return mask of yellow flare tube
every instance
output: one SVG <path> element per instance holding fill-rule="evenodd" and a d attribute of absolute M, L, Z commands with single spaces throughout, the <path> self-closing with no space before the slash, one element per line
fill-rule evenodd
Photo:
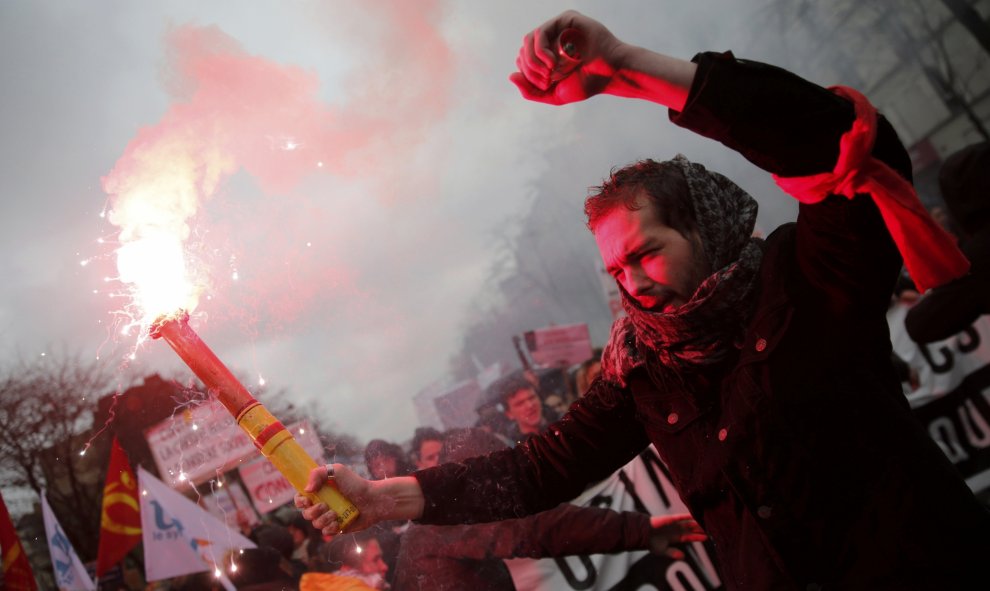
<path fill-rule="evenodd" d="M 163 338 L 185 363 L 203 382 L 232 415 L 262 453 L 290 483 L 295 489 L 315 502 L 322 502 L 337 514 L 340 527 L 344 531 L 359 515 L 358 508 L 338 490 L 332 479 L 314 494 L 304 492 L 311 470 L 317 467 L 315 460 L 308 454 L 285 427 L 255 399 L 189 326 L 187 313 L 177 315 L 160 317 L 151 328 L 152 338 Z"/>

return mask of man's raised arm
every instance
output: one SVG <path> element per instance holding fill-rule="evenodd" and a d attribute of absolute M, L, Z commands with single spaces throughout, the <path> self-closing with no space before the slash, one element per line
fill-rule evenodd
<path fill-rule="evenodd" d="M 600 23 L 570 9 L 543 24 L 525 37 L 516 62 L 518 70 L 509 77 L 526 99 L 557 105 L 581 101 L 597 94 L 608 94 L 651 101 L 679 111 L 683 109 L 698 66 L 690 61 L 674 58 L 622 42 Z M 574 69 L 563 76 L 569 65 L 568 55 L 576 55 Z M 562 34 L 567 38 L 566 48 L 560 48 Z"/>

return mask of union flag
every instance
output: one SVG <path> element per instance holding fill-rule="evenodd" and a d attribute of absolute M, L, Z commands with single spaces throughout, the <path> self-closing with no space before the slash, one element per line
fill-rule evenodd
<path fill-rule="evenodd" d="M 103 495 L 100 536 L 97 559 L 96 574 L 97 580 L 111 567 L 121 561 L 126 555 L 141 539 L 141 527 L 137 480 L 125 454 L 116 437 L 114 436 Z"/>
<path fill-rule="evenodd" d="M 37 591 L 37 585 L 29 562 L 2 497 L 0 494 L 0 548 L 2 548 L 2 576 L 3 590 L 8 591 Z"/>

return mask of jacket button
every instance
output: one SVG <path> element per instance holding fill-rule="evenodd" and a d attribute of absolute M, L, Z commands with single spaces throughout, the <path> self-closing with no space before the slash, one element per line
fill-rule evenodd
<path fill-rule="evenodd" d="M 722 428 L 718 433 L 718 437 L 719 441 L 725 441 L 727 437 L 727 430 L 726 428 Z"/>
<path fill-rule="evenodd" d="M 768 506 L 765 505 L 758 507 L 757 512 L 758 516 L 763 519 L 768 519 L 772 514 L 772 508 Z"/>
<path fill-rule="evenodd" d="M 679 419 L 679 415 L 675 412 L 673 412 L 668 415 L 667 420 L 668 424 L 673 425 L 677 423 Z"/>
<path fill-rule="evenodd" d="M 765 350 L 767 345 L 767 341 L 763 338 L 759 338 L 755 344 L 755 349 L 757 352 L 761 352 Z"/>

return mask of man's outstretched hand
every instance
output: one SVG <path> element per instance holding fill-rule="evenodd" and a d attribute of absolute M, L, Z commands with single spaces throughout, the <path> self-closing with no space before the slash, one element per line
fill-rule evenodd
<path fill-rule="evenodd" d="M 311 471 L 305 491 L 316 492 L 332 478 L 342 494 L 356 505 L 360 513 L 358 518 L 347 527 L 347 531 L 358 531 L 382 521 L 398 519 L 414 519 L 421 516 L 424 502 L 418 482 L 414 477 L 402 477 L 376 481 L 365 480 L 342 464 L 332 464 L 332 477 L 328 473 L 328 466 L 320 466 Z M 335 535 L 341 532 L 337 514 L 321 502 L 315 503 L 310 497 L 303 494 L 295 494 L 295 506 L 301 510 L 303 516 L 325 535 Z"/>
<path fill-rule="evenodd" d="M 651 516 L 650 551 L 654 554 L 668 556 L 676 560 L 684 559 L 684 552 L 672 545 L 677 544 L 707 540 L 707 536 L 697 522 L 688 514 L 675 514 L 671 515 Z"/>

